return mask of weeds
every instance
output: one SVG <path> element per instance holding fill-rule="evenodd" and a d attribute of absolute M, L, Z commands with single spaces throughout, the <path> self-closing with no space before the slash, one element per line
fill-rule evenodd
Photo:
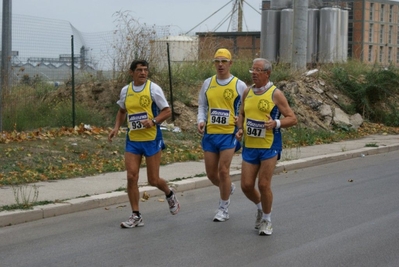
<path fill-rule="evenodd" d="M 375 143 L 368 143 L 364 146 L 367 147 L 380 147 Z"/>
<path fill-rule="evenodd" d="M 124 186 L 122 186 L 118 187 L 118 188 L 113 191 L 115 192 L 126 192 L 127 190 L 128 189 Z"/>
<path fill-rule="evenodd" d="M 36 185 L 30 185 L 26 184 L 24 185 L 14 185 L 12 186 L 15 202 L 16 202 L 15 206 L 19 209 L 29 209 L 33 207 L 35 202 L 37 201 L 39 195 L 39 191 Z"/>
<path fill-rule="evenodd" d="M 346 112 L 352 114 L 356 112 L 360 113 L 364 118 L 376 122 L 380 122 L 390 126 L 399 126 L 399 106 L 395 98 L 399 92 L 399 73 L 397 69 L 392 67 L 382 68 L 378 66 L 366 67 L 362 65 L 353 64 L 342 64 L 333 67 L 331 71 L 332 81 L 335 87 L 350 97 L 354 104 L 350 106 L 343 106 Z"/>
<path fill-rule="evenodd" d="M 187 179 L 198 177 L 205 177 L 206 175 L 206 173 L 202 172 L 204 173 L 197 174 L 193 176 L 184 177 L 178 178 L 172 179 L 174 180 L 168 180 L 171 182 L 181 181 Z"/>

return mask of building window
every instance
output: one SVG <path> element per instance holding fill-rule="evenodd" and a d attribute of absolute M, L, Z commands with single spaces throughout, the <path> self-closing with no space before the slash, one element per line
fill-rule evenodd
<path fill-rule="evenodd" d="M 350 59 L 351 58 L 353 53 L 352 52 L 352 45 L 350 44 L 348 44 L 348 51 L 347 55 Z"/>
<path fill-rule="evenodd" d="M 384 25 L 380 25 L 380 38 L 379 42 L 381 43 L 385 42 L 383 41 L 384 39 Z"/>
<path fill-rule="evenodd" d="M 392 60 L 392 47 L 389 47 L 388 50 L 388 62 L 390 63 Z"/>
<path fill-rule="evenodd" d="M 368 61 L 371 62 L 372 62 L 372 58 L 373 60 L 372 55 L 372 50 L 373 46 L 371 45 L 369 45 L 368 50 Z"/>
<path fill-rule="evenodd" d="M 352 42 L 353 40 L 353 23 L 348 23 L 348 42 Z"/>
<path fill-rule="evenodd" d="M 380 46 L 379 53 L 379 62 L 382 63 L 383 63 L 383 51 L 384 47 L 382 46 Z"/>
<path fill-rule="evenodd" d="M 373 41 L 373 25 L 374 24 L 370 23 L 369 32 L 369 42 L 372 43 Z"/>
<path fill-rule="evenodd" d="M 384 21 L 384 9 L 385 5 L 383 4 L 381 4 L 380 15 L 380 21 Z"/>
<path fill-rule="evenodd" d="M 392 23 L 393 21 L 393 5 L 390 5 L 389 12 L 389 22 Z"/>
<path fill-rule="evenodd" d="M 389 44 L 393 43 L 392 42 L 392 36 L 393 26 L 391 26 L 393 25 L 389 26 L 388 41 Z"/>
<path fill-rule="evenodd" d="M 370 7 L 369 20 L 372 21 L 373 21 L 374 6 L 374 3 L 370 3 Z"/>
<path fill-rule="evenodd" d="M 348 18 L 349 20 L 353 20 L 353 2 L 349 2 L 351 3 L 347 3 L 349 12 L 348 14 Z"/>

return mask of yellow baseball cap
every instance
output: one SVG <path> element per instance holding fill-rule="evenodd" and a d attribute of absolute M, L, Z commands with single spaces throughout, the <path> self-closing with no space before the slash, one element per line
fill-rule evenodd
<path fill-rule="evenodd" d="M 221 48 L 217 50 L 214 56 L 214 58 L 221 57 L 227 58 L 227 59 L 231 60 L 231 53 L 229 52 L 230 51 L 224 48 Z"/>

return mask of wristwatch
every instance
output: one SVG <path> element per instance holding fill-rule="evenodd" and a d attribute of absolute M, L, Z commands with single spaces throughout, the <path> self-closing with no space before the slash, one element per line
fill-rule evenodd
<path fill-rule="evenodd" d="M 154 124 L 155 125 L 157 125 L 157 122 L 155 118 L 153 118 L 152 121 Z"/>

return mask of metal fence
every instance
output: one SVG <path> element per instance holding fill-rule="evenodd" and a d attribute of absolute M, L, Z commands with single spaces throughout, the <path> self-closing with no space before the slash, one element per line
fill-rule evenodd
<path fill-rule="evenodd" d="M 74 53 L 75 69 L 78 73 L 82 71 L 89 72 L 95 72 L 101 70 L 110 71 L 113 67 L 113 60 L 112 45 L 115 37 L 112 31 L 92 33 L 82 33 L 67 21 L 34 17 L 23 15 L 12 15 L 12 32 L 11 75 L 10 74 L 12 85 L 28 77 L 40 76 L 45 80 L 53 82 L 61 82 L 70 79 L 71 73 L 72 54 L 71 47 L 71 36 L 74 35 Z"/>
<path fill-rule="evenodd" d="M 1 43 L 8 40 L 7 54 L 2 53 L 2 60 L 6 60 L 8 66 L 5 72 L 3 69 L 0 94 L 0 132 L 2 128 L 2 124 L 5 114 L 15 114 L 14 109 L 17 108 L 14 102 L 8 100 L 12 99 L 16 102 L 23 102 L 32 103 L 33 99 L 27 99 L 28 95 L 18 88 L 22 85 L 32 85 L 39 81 L 55 88 L 59 85 L 74 81 L 78 83 L 83 81 L 109 80 L 117 77 L 118 73 L 127 70 L 132 60 L 138 57 L 147 59 L 156 55 L 160 56 L 161 52 L 151 50 L 151 43 L 154 48 L 166 51 L 166 43 L 154 41 L 169 36 L 173 30 L 170 26 L 150 26 L 142 25 L 126 12 L 121 12 L 116 20 L 119 24 L 114 31 L 87 33 L 81 32 L 68 21 L 36 17 L 32 16 L 11 14 L 11 10 L 8 14 L 3 11 L 0 21 L 1 28 L 4 32 L 0 37 Z M 162 55 L 162 59 L 155 61 L 161 65 L 165 65 L 160 61 L 168 60 Z M 175 50 L 183 51 L 179 46 Z M 11 30 L 11 34 L 4 33 Z"/>

